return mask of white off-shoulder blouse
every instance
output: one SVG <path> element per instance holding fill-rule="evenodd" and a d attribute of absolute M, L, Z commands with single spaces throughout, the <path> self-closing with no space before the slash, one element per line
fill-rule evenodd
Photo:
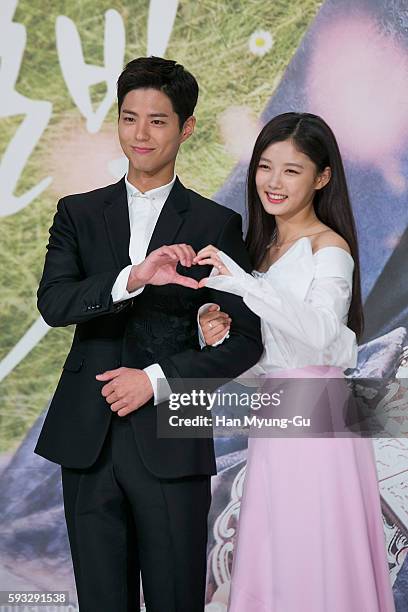
<path fill-rule="evenodd" d="M 314 253 L 308 236 L 298 239 L 265 273 L 255 272 L 248 274 L 227 255 L 219 250 L 218 255 L 233 276 L 220 275 L 214 267 L 207 282 L 208 287 L 242 296 L 245 304 L 260 317 L 264 347 L 264 352 L 259 362 L 244 375 L 257 377 L 277 368 L 296 368 L 314 365 L 338 366 L 344 369 L 355 367 L 357 362 L 357 345 L 355 333 L 347 326 L 348 312 L 351 300 L 354 263 L 352 256 L 342 248 L 331 246 L 322 248 Z"/>

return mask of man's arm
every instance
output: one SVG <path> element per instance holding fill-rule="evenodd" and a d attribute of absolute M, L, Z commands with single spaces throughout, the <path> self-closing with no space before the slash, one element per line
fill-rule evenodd
<path fill-rule="evenodd" d="M 207 346 L 200 351 L 190 349 L 164 359 L 159 363 L 167 379 L 186 378 L 235 378 L 255 364 L 261 357 L 263 349 L 259 318 L 245 306 L 241 298 L 227 293 L 206 289 L 202 301 L 213 302 L 218 304 L 222 310 L 230 315 L 234 323 L 230 333 L 230 338 L 224 341 L 222 345 L 215 347 Z M 248 255 L 242 239 L 242 221 L 240 215 L 233 214 L 221 230 L 215 241 L 215 246 L 227 253 L 246 271 L 251 272 L 251 266 Z"/>
<path fill-rule="evenodd" d="M 101 315 L 118 312 L 127 305 L 126 301 L 114 305 L 110 294 L 115 281 L 120 271 L 120 267 L 101 273 L 86 277 L 84 273 L 78 247 L 76 230 L 67 210 L 65 202 L 62 198 L 58 204 L 56 213 L 50 233 L 43 273 L 37 293 L 37 299 L 38 308 L 46 323 L 53 327 L 79 323 Z"/>
<path fill-rule="evenodd" d="M 177 380 L 177 388 L 181 387 L 188 391 L 189 385 L 184 385 L 184 380 L 189 378 L 198 379 L 234 379 L 259 361 L 263 348 L 259 318 L 246 307 L 241 298 L 224 292 L 203 289 L 203 301 L 214 301 L 220 305 L 221 309 L 231 315 L 234 323 L 230 338 L 217 348 L 208 346 L 199 351 L 190 349 L 174 355 L 148 367 L 145 371 L 129 368 L 122 368 L 102 373 L 96 377 L 98 381 L 105 382 L 101 392 L 111 407 L 119 416 L 123 416 L 139 408 L 154 396 L 156 404 L 168 398 L 172 390 L 167 381 L 173 379 Z M 242 224 L 241 217 L 234 213 L 221 230 L 215 241 L 218 247 L 228 254 L 247 271 L 251 270 L 249 258 L 242 239 Z M 197 281 L 187 277 L 179 277 L 179 283 L 193 288 Z M 219 386 L 219 383 L 205 385 L 208 389 Z M 164 284 L 174 282 L 166 276 Z M 186 264 L 182 256 L 178 256 L 182 265 Z M 173 246 L 161 249 L 177 249 L 181 247 Z"/>

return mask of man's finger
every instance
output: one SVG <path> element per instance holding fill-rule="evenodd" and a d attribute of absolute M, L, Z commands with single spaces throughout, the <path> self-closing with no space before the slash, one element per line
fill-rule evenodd
<path fill-rule="evenodd" d="M 103 386 L 101 390 L 101 394 L 106 398 L 114 391 L 114 387 L 112 382 L 108 382 Z"/>
<path fill-rule="evenodd" d="M 177 260 L 178 258 L 177 254 L 174 252 L 170 246 L 163 246 L 158 253 L 158 256 L 161 257 L 167 256 L 173 261 Z"/>
<path fill-rule="evenodd" d="M 104 373 L 96 375 L 96 379 L 100 381 L 107 381 L 111 380 L 116 377 L 121 373 L 121 368 L 120 368 L 113 370 L 109 371 L 105 371 Z"/>
<path fill-rule="evenodd" d="M 110 408 L 112 409 L 110 410 L 117 412 L 127 406 L 127 402 L 125 400 L 121 399 L 120 399 L 111 404 Z"/>
<path fill-rule="evenodd" d="M 199 288 L 199 284 L 196 280 L 189 277 L 183 276 L 177 273 L 176 274 L 173 282 L 176 284 L 182 285 L 182 286 L 194 289 L 198 289 Z"/>
<path fill-rule="evenodd" d="M 190 267 L 192 263 L 193 259 L 195 255 L 194 251 L 190 250 L 188 246 L 184 244 L 177 244 L 170 247 L 177 256 L 182 266 L 186 267 Z"/>
<path fill-rule="evenodd" d="M 120 416 L 125 416 L 130 413 L 138 409 L 140 406 L 136 404 L 132 404 L 134 405 L 128 405 L 120 410 L 116 413 Z"/>
<path fill-rule="evenodd" d="M 198 287 L 199 289 L 204 287 L 206 286 L 206 282 L 208 279 L 208 277 L 204 277 L 206 278 L 201 279 L 198 284 Z"/>
<path fill-rule="evenodd" d="M 187 267 L 191 267 L 193 260 L 195 256 L 195 252 L 194 251 L 190 245 L 182 244 L 177 246 L 183 251 L 184 256 L 183 260 L 185 262 L 181 264 Z"/>
<path fill-rule="evenodd" d="M 120 401 L 120 399 L 116 393 L 115 391 L 114 391 L 110 393 L 105 397 L 106 400 L 109 404 L 113 404 L 115 402 Z"/>

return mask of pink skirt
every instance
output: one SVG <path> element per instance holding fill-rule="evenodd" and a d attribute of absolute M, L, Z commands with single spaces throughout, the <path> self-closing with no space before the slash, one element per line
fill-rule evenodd
<path fill-rule="evenodd" d="M 385 542 L 374 453 L 371 439 L 355 437 L 249 438 L 246 474 L 233 562 L 229 612 L 395 612 L 386 555 Z M 318 366 L 276 372 L 272 376 L 282 378 L 343 378 L 340 368 Z"/>

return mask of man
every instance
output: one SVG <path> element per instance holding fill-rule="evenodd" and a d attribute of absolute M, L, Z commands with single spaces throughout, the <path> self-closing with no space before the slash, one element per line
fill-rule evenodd
<path fill-rule="evenodd" d="M 216 472 L 213 445 L 210 439 L 165 439 L 156 437 L 156 406 L 169 397 L 169 379 L 194 378 L 234 378 L 257 362 L 262 352 L 259 321 L 236 296 L 217 294 L 217 303 L 233 317 L 234 327 L 229 338 L 221 347 L 200 350 L 196 325 L 197 307 L 215 298 L 208 289 L 198 290 L 198 281 L 209 274 L 209 266 L 192 266 L 195 253 L 210 242 L 231 255 L 247 271 L 251 267 L 241 238 L 241 216 L 185 188 L 173 173 L 179 146 L 193 134 L 195 123 L 193 115 L 199 88 L 193 76 L 173 61 L 152 57 L 130 61 L 118 79 L 119 139 L 130 166 L 126 177 L 114 185 L 61 199 L 51 230 L 43 274 L 38 291 L 38 307 L 46 322 L 52 326 L 76 325 L 73 343 L 35 450 L 41 455 L 61 465 L 65 513 L 81 612 L 126 612 L 139 610 L 139 571 L 148 612 L 201 612 L 204 608 L 207 527 L 206 522 L 210 501 L 210 476 Z"/>

